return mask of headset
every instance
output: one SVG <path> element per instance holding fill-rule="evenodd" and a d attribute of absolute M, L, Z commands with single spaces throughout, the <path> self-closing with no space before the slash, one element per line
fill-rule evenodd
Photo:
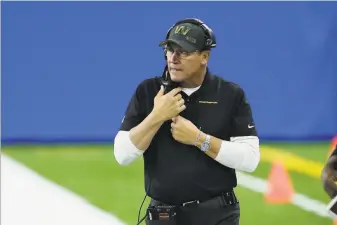
<path fill-rule="evenodd" d="M 216 38 L 211 28 L 208 27 L 204 22 L 199 19 L 195 18 L 188 18 L 179 21 L 169 28 L 166 35 L 166 41 L 169 37 L 169 35 L 172 29 L 179 24 L 188 23 L 196 25 L 202 28 L 204 32 L 206 39 L 204 45 L 203 50 L 208 50 L 216 47 Z M 165 93 L 169 92 L 171 90 L 179 86 L 179 84 L 171 80 L 167 64 L 165 65 L 164 71 L 161 77 L 161 82 L 164 87 Z M 167 61 L 166 52 L 165 50 L 164 55 L 165 61 Z"/>
<path fill-rule="evenodd" d="M 179 21 L 172 26 L 170 28 L 167 32 L 166 37 L 166 41 L 169 37 L 169 35 L 172 29 L 176 26 L 180 24 L 187 23 L 193 24 L 198 26 L 202 28 L 204 32 L 206 39 L 205 43 L 204 44 L 204 50 L 214 48 L 216 47 L 216 38 L 211 28 L 208 27 L 204 22 L 199 19 L 195 18 L 188 18 Z"/>

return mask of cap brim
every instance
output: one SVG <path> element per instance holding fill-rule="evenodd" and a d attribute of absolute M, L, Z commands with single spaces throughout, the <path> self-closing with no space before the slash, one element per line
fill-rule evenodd
<path fill-rule="evenodd" d="M 176 44 L 177 45 L 183 49 L 183 50 L 190 51 L 190 52 L 200 50 L 186 41 L 178 40 L 169 39 L 167 40 L 163 41 L 158 45 L 161 47 L 162 47 L 170 43 Z"/>

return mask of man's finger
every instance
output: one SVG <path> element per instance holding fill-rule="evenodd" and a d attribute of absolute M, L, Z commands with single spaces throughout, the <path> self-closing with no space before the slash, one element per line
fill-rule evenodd
<path fill-rule="evenodd" d="M 183 120 L 185 118 L 179 115 L 176 117 L 176 121 Z M 185 105 L 185 107 L 186 107 L 186 106 Z"/>
<path fill-rule="evenodd" d="M 186 105 L 181 105 L 179 109 L 180 112 L 184 111 L 186 109 Z"/>
<path fill-rule="evenodd" d="M 178 88 L 175 88 L 168 93 L 169 95 L 174 96 L 180 92 L 181 92 L 182 88 L 180 87 L 176 87 Z"/>
<path fill-rule="evenodd" d="M 157 96 L 161 96 L 164 95 L 164 87 L 162 84 L 160 87 L 160 90 L 158 91 Z"/>
<path fill-rule="evenodd" d="M 177 96 L 176 94 L 174 98 L 178 101 L 182 99 L 182 95 L 181 94 L 177 94 Z"/>
<path fill-rule="evenodd" d="M 181 106 L 184 105 L 185 102 L 184 99 L 180 99 L 177 104 L 179 105 L 177 106 Z"/>

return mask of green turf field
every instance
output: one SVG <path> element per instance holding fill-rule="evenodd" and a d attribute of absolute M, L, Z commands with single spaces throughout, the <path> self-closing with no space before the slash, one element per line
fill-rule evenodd
<path fill-rule="evenodd" d="M 112 150 L 112 145 L 57 145 L 55 146 L 13 146 L 3 148 L 3 152 L 52 180 L 83 196 L 95 205 L 118 216 L 122 220 L 131 225 L 136 223 L 138 210 L 144 196 L 143 179 L 143 167 L 141 158 L 134 163 L 128 166 L 121 166 L 117 164 L 114 158 Z M 268 205 L 264 202 L 262 194 L 256 193 L 246 189 L 239 187 L 236 190 L 241 202 L 242 215 L 241 225 L 332 225 L 332 220 L 328 218 L 323 218 L 292 205 Z M 290 152 L 302 157 L 319 162 L 323 164 L 326 159 L 327 152 L 331 145 L 327 142 L 325 143 L 307 144 L 297 143 L 290 144 L 276 143 L 264 143 L 264 146 L 268 146 L 281 149 L 284 152 Z M 290 170 L 290 175 L 296 192 L 298 192 L 323 202 L 328 202 L 328 198 L 322 188 L 318 178 L 308 176 L 298 172 Z M 271 163 L 267 161 L 262 161 L 257 169 L 252 175 L 266 179 L 271 167 Z"/>

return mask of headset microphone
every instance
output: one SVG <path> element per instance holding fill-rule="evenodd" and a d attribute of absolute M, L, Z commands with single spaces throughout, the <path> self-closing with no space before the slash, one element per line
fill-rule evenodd
<path fill-rule="evenodd" d="M 171 77 L 168 70 L 168 66 L 166 65 L 164 69 L 163 76 L 162 74 L 161 81 L 162 86 L 163 84 L 164 90 L 164 94 L 168 93 L 169 92 L 173 89 L 179 86 L 179 83 L 175 82 L 171 80 Z"/>

